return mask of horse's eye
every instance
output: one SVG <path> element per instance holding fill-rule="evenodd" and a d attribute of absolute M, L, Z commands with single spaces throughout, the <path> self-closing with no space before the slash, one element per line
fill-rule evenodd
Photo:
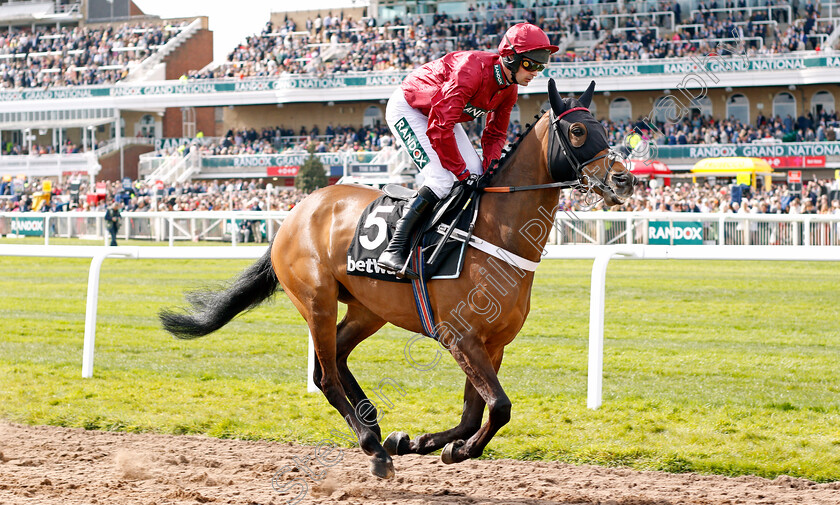
<path fill-rule="evenodd" d="M 569 132 L 570 141 L 571 145 L 576 148 L 581 147 L 585 143 L 587 135 L 587 131 L 585 125 L 579 122 L 570 125 Z"/>

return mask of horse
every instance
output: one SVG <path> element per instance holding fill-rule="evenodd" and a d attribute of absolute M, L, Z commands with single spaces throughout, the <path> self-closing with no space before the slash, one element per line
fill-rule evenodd
<path fill-rule="evenodd" d="M 240 313 L 258 306 L 281 286 L 308 325 L 317 358 L 313 381 L 355 432 L 361 449 L 371 458 L 370 472 L 381 479 L 395 476 L 392 456 L 412 453 L 424 455 L 443 448 L 442 462 L 455 463 L 480 456 L 496 432 L 511 419 L 511 403 L 497 377 L 506 345 L 515 338 L 528 317 L 533 274 L 512 264 L 496 261 L 495 275 L 488 275 L 488 253 L 467 247 L 462 273 L 458 279 L 432 280 L 427 283 L 432 308 L 450 332 L 440 340 L 466 375 L 461 423 L 447 431 L 423 434 L 411 441 L 406 433 L 394 432 L 383 443 L 375 406 L 370 402 L 348 367 L 347 360 L 354 348 L 388 322 L 411 332 L 423 333 L 410 285 L 347 274 L 347 252 L 362 211 L 382 193 L 378 190 L 360 185 L 334 185 L 317 190 L 293 208 L 280 227 L 265 255 L 223 289 L 190 292 L 185 296 L 191 307 L 184 311 L 162 309 L 159 315 L 163 328 L 179 338 L 195 338 L 216 331 Z M 473 229 L 474 235 L 534 264 L 539 261 L 558 207 L 561 188 L 572 186 L 612 207 L 633 193 L 635 178 L 608 145 L 605 127 L 587 110 L 594 92 L 594 80 L 579 98 L 561 98 L 552 79 L 548 85 L 551 108 L 538 118 L 482 177 L 481 208 Z M 498 307 L 496 318 L 478 317 L 487 310 L 464 303 L 478 286 L 486 295 L 493 288 Z M 338 301 L 347 305 L 346 316 L 337 324 Z M 485 407 L 489 410 L 488 420 L 481 424 Z"/>

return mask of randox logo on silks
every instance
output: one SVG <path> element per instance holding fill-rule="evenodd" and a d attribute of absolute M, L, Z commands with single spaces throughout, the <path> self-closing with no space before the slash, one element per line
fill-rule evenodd
<path fill-rule="evenodd" d="M 467 103 L 464 109 L 464 113 L 465 113 L 471 116 L 475 119 L 477 119 L 487 114 L 490 111 L 482 109 L 471 104 Z"/>
<path fill-rule="evenodd" d="M 495 65 L 494 66 L 494 75 L 496 79 L 499 86 L 503 86 L 505 83 L 502 72 L 501 65 L 497 64 Z"/>
<path fill-rule="evenodd" d="M 395 126 L 406 147 L 409 154 L 416 165 L 422 169 L 428 164 L 430 160 L 410 126 L 407 120 L 403 117 L 396 122 Z"/>

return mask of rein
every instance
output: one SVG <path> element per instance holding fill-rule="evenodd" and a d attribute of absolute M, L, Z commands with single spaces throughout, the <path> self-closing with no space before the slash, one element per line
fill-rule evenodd
<path fill-rule="evenodd" d="M 556 183 L 551 183 L 535 185 L 519 186 L 501 186 L 487 187 L 480 189 L 484 192 L 491 193 L 511 193 L 519 191 L 525 191 L 548 188 L 569 187 L 575 187 L 581 184 L 578 182 L 554 182 Z"/>

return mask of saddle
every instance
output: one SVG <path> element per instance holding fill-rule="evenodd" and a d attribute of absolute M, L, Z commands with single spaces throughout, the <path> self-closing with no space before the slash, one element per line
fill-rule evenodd
<path fill-rule="evenodd" d="M 467 245 L 465 241 L 447 240 L 455 230 L 461 230 L 460 235 L 470 235 L 477 216 L 479 194 L 468 194 L 463 186 L 456 186 L 448 196 L 437 203 L 426 219 L 417 226 L 411 243 L 412 247 L 409 267 L 420 275 L 424 280 L 457 278 L 462 270 Z M 383 195 L 371 203 L 362 214 L 347 254 L 347 274 L 396 282 L 412 282 L 408 279 L 400 279 L 391 271 L 377 266 L 377 259 L 384 250 L 392 237 L 395 225 L 405 210 L 407 202 L 415 196 L 416 192 L 392 183 L 383 188 Z"/>

